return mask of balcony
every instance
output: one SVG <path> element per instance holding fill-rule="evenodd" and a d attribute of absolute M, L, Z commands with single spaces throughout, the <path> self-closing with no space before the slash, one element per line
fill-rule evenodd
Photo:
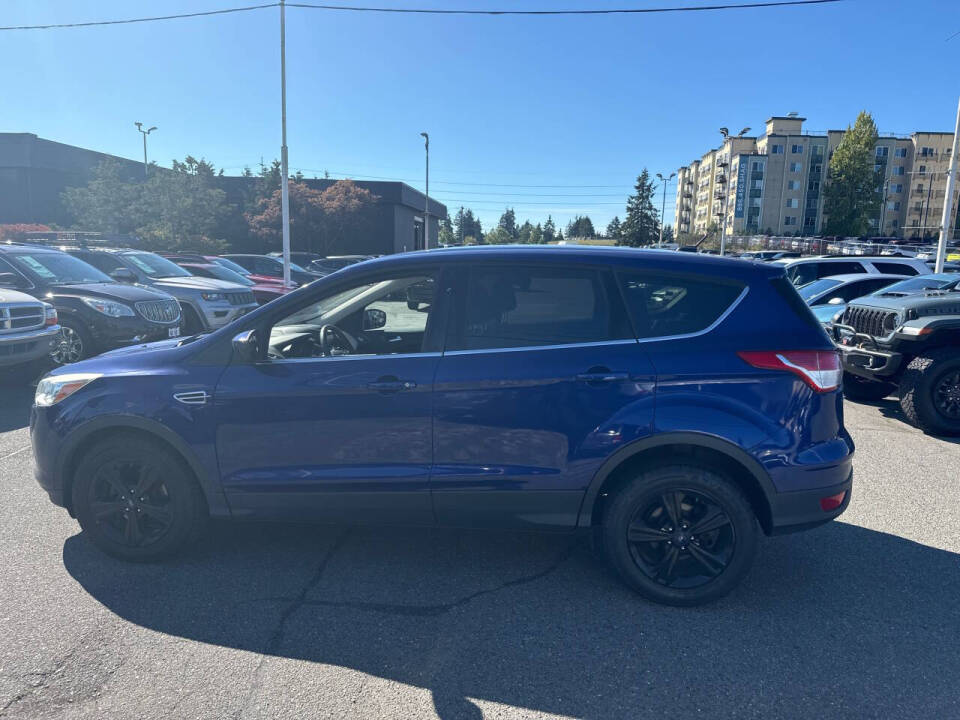
<path fill-rule="evenodd" d="M 715 179 L 715 182 L 719 184 L 723 184 L 727 182 L 726 176 L 723 174 L 718 174 Z"/>

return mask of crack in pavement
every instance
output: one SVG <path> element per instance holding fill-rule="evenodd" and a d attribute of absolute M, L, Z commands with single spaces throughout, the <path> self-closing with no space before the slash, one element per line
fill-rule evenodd
<path fill-rule="evenodd" d="M 307 606 L 318 607 L 330 607 L 356 609 L 408 617 L 438 617 L 467 604 L 480 597 L 499 592 L 505 589 L 533 582 L 547 576 L 555 571 L 572 556 L 579 543 L 573 543 L 562 552 L 556 561 L 545 569 L 536 573 L 507 581 L 495 587 L 480 590 L 447 603 L 431 605 L 412 605 L 355 601 L 309 600 L 302 595 L 297 598 L 271 597 L 253 600 L 250 602 L 296 602 L 298 608 Z"/>
<path fill-rule="evenodd" d="M 267 644 L 253 673 L 253 677 L 242 705 L 234 717 L 238 719 L 243 716 L 259 689 L 261 681 L 261 673 L 268 657 L 276 654 L 282 642 L 286 625 L 291 616 L 304 606 L 308 594 L 320 582 L 327 567 L 333 556 L 343 547 L 354 528 L 352 526 L 346 528 L 336 539 L 324 556 L 311 576 L 294 598 L 283 598 L 288 604 L 281 613 L 277 624 L 269 638 Z"/>

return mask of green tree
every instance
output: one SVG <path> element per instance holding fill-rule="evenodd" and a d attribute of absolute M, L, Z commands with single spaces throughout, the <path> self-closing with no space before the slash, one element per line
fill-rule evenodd
<path fill-rule="evenodd" d="M 674 242 L 674 229 L 672 225 L 665 225 L 663 229 L 663 244 Z"/>
<path fill-rule="evenodd" d="M 578 216 L 571 220 L 566 227 L 566 234 L 568 238 L 579 237 L 591 238 L 595 236 L 595 230 L 591 219 L 587 216 Z"/>
<path fill-rule="evenodd" d="M 497 227 L 502 229 L 509 235 L 512 240 L 517 240 L 519 237 L 519 229 L 516 222 L 516 218 L 514 210 L 511 208 L 507 208 L 501 216 Z"/>
<path fill-rule="evenodd" d="M 552 216 L 548 215 L 548 217 L 542 228 L 542 243 L 550 243 L 554 241 L 556 236 L 556 228 Z"/>
<path fill-rule="evenodd" d="M 653 204 L 654 186 L 649 176 L 648 170 L 644 168 L 638 177 L 635 186 L 635 193 L 627 199 L 626 216 L 621 227 L 622 243 L 634 247 L 651 245 L 657 242 L 659 238 L 659 223 L 658 216 Z"/>
<path fill-rule="evenodd" d="M 132 234 L 140 223 L 142 182 L 136 182 L 117 160 L 107 159 L 98 164 L 92 171 L 89 181 L 82 187 L 67 188 L 62 195 L 62 203 L 71 217 L 74 226 L 83 230 L 122 234 Z"/>
<path fill-rule="evenodd" d="M 608 224 L 606 230 L 606 237 L 618 240 L 621 236 L 621 223 L 618 216 L 615 216 Z"/>
<path fill-rule="evenodd" d="M 470 209 L 465 209 L 461 206 L 459 210 L 454 217 L 453 222 L 453 231 L 457 243 L 472 244 L 482 242 L 483 236 L 481 224 Z M 467 243 L 467 237 L 473 237 L 473 243 Z"/>
<path fill-rule="evenodd" d="M 533 226 L 527 219 L 519 228 L 517 241 L 523 244 L 527 244 L 531 242 L 531 235 L 533 230 Z"/>
<path fill-rule="evenodd" d="M 455 240 L 453 225 L 449 216 L 445 216 L 439 220 L 439 233 L 438 242 L 442 245 L 451 245 L 456 244 L 457 240 Z"/>
<path fill-rule="evenodd" d="M 499 225 L 483 236 L 484 244 L 508 244 L 514 242 L 514 238 L 505 228 Z"/>
<path fill-rule="evenodd" d="M 831 157 L 824 193 L 824 214 L 827 218 L 823 232 L 828 235 L 855 236 L 868 234 L 871 226 L 870 220 L 877 217 L 880 208 L 882 179 L 874 167 L 874 150 L 877 138 L 877 128 L 869 113 L 861 110 L 852 128 L 848 126 L 847 130 Z"/>
<path fill-rule="evenodd" d="M 532 244 L 543 244 L 543 231 L 542 227 L 540 223 L 532 228 L 530 235 L 529 242 Z"/>

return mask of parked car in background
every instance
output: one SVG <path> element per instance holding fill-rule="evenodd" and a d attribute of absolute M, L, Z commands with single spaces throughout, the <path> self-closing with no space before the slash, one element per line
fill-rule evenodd
<path fill-rule="evenodd" d="M 286 294 L 290 289 L 284 288 L 282 283 L 256 283 L 247 275 L 242 275 L 220 264 L 208 261 L 203 258 L 198 258 L 194 261 L 177 260 L 177 264 L 195 276 L 221 280 L 248 287 L 253 294 L 258 304 L 262 305 Z"/>
<path fill-rule="evenodd" d="M 4 282 L 16 282 L 16 277 L 11 273 L 0 272 L 0 369 L 18 365 L 41 364 L 48 361 L 60 329 L 55 308 L 51 305 L 19 291 L 1 288 Z"/>
<path fill-rule="evenodd" d="M 891 274 L 907 276 L 931 273 L 930 267 L 923 261 L 912 258 L 853 257 L 818 256 L 806 258 L 773 260 L 785 268 L 787 276 L 795 286 L 802 286 L 821 278 L 839 275 L 867 273 L 872 274 Z"/>
<path fill-rule="evenodd" d="M 37 480 L 55 503 L 69 508 L 92 543 L 110 555 L 129 560 L 150 561 L 195 545 L 206 517 L 442 525 L 596 533 L 608 560 L 629 586 L 654 601 L 687 606 L 717 599 L 739 583 L 751 564 L 760 535 L 798 531 L 829 521 L 846 510 L 851 492 L 853 443 L 843 424 L 838 353 L 778 266 L 697 255 L 617 248 L 492 246 L 402 254 L 354 265 L 276 301 L 212 334 L 110 354 L 76 367 L 68 376 L 56 371 L 39 382 L 31 423 Z M 149 485 L 129 495 L 123 479 L 151 478 Z"/>
<path fill-rule="evenodd" d="M 909 421 L 926 432 L 960 436 L 960 288 L 960 277 L 955 277 L 938 289 L 928 289 L 909 294 L 887 289 L 878 294 L 857 299 L 849 304 L 840 323 L 834 323 L 834 335 L 842 354 L 845 394 L 852 400 L 877 400 L 897 391 L 902 411 Z"/>
<path fill-rule="evenodd" d="M 943 272 L 948 273 L 956 273 L 960 272 L 960 262 L 948 260 L 945 260 L 943 267 Z M 935 269 L 935 260 L 926 260 L 927 263 L 932 273 Z"/>
<path fill-rule="evenodd" d="M 114 249 L 87 247 L 73 247 L 65 251 L 91 264 L 120 282 L 137 283 L 150 286 L 168 293 L 177 299 L 182 309 L 183 321 L 183 331 L 188 334 L 209 331 L 223 326 L 257 307 L 256 299 L 248 287 L 231 282 L 213 279 L 196 277 L 170 260 L 150 252 L 134 249 Z"/>
<path fill-rule="evenodd" d="M 787 258 L 794 258 L 802 256 L 799 252 L 787 251 L 751 251 L 743 253 L 740 257 L 746 259 L 750 259 L 762 261 L 770 261 Z"/>
<path fill-rule="evenodd" d="M 879 297 L 902 297 L 915 294 L 922 293 L 928 290 L 937 290 L 957 281 L 958 276 L 954 274 L 945 273 L 916 276 L 898 281 L 880 288 L 868 294 L 868 296 Z M 840 322 L 847 305 L 847 300 L 841 303 L 820 305 L 811 308 L 817 318 L 827 326 L 828 332 L 832 332 L 832 324 Z M 852 277 L 865 277 L 861 275 Z"/>
<path fill-rule="evenodd" d="M 0 287 L 17 289 L 53 305 L 58 314 L 59 332 L 50 357 L 59 364 L 75 362 L 114 348 L 178 336 L 180 332 L 181 313 L 179 304 L 169 294 L 149 288 L 118 283 L 96 268 L 64 252 L 47 247 L 17 243 L 0 245 Z"/>
<path fill-rule="evenodd" d="M 298 251 L 291 251 L 290 256 L 291 262 L 296 264 L 301 267 L 306 269 L 309 264 L 315 261 L 322 259 L 324 256 L 318 253 Z M 282 260 L 282 252 L 271 252 L 266 255 Z"/>
<path fill-rule="evenodd" d="M 318 272 L 328 274 L 357 263 L 374 258 L 373 256 L 365 255 L 344 255 L 342 256 L 329 256 L 314 260 L 306 267 L 310 272 Z"/>
<path fill-rule="evenodd" d="M 258 275 L 262 275 L 279 279 L 283 279 L 283 262 L 278 258 L 264 255 L 246 254 L 229 254 L 221 256 L 245 268 L 250 272 Z M 309 272 L 295 263 L 291 262 L 291 279 L 299 285 L 307 284 L 324 276 L 320 273 Z"/>
<path fill-rule="evenodd" d="M 279 277 L 254 273 L 241 265 L 225 257 L 210 255 L 201 255 L 206 261 L 220 265 L 228 269 L 233 271 L 257 284 L 266 284 L 283 285 L 283 278 Z M 291 281 L 292 288 L 298 287 L 298 283 Z"/>
<path fill-rule="evenodd" d="M 810 307 L 825 305 L 837 305 L 844 304 L 853 299 L 872 293 L 906 278 L 906 275 L 882 274 L 861 274 L 837 275 L 819 279 L 798 288 L 798 293 Z"/>

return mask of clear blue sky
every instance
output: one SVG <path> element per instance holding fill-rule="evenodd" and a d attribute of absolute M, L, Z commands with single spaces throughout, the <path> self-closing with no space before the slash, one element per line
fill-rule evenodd
<path fill-rule="evenodd" d="M 423 189 L 422 129 L 431 133 L 431 193 L 454 211 L 461 204 L 474 208 L 488 228 L 510 204 L 520 220 L 542 221 L 550 212 L 561 227 L 573 214 L 588 213 L 599 227 L 619 213 L 641 167 L 669 173 L 719 142 L 718 126 L 761 128 L 768 115 L 799 111 L 812 131 L 846 126 L 861 108 L 872 112 L 881 131 L 952 130 L 959 90 L 960 37 L 945 39 L 960 28 L 960 0 L 851 0 L 836 5 L 636 16 L 524 17 L 403 16 L 288 9 L 287 45 L 290 169 L 318 175 L 397 178 Z M 42 137 L 133 158 L 141 156 L 141 140 L 132 123 L 137 119 L 160 128 L 150 136 L 150 155 L 163 165 L 189 154 L 205 157 L 232 174 L 280 155 L 278 10 L 273 8 L 238 14 L 135 25 L 0 33 L 0 67 L 4 68 L 0 112 L 0 131 L 35 133 Z M 214 9 L 256 3 L 250 0 L 1 0 L 0 25 L 98 20 Z M 355 3 L 418 7 L 526 8 L 641 7 L 707 4 L 698 0 L 359 0 Z M 674 187 L 667 192 L 667 219 L 672 222 Z"/>

